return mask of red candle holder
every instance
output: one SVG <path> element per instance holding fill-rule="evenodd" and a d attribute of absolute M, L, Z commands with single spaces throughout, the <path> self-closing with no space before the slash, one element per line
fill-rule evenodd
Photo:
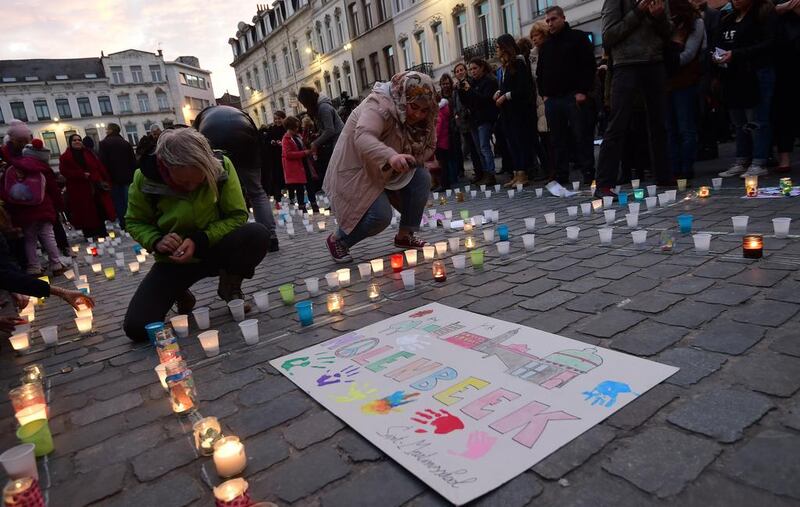
<path fill-rule="evenodd" d="M 98 249 L 96 247 L 92 247 L 91 250 L 92 256 L 96 257 L 97 255 L 98 257 Z"/>
<path fill-rule="evenodd" d="M 18 479 L 10 480 L 3 489 L 3 498 L 5 507 L 45 507 L 45 503 L 38 481 L 34 478 L 27 477 Z"/>
<path fill-rule="evenodd" d="M 393 272 L 398 273 L 402 271 L 403 267 L 403 254 L 393 254 L 390 258 L 390 264 L 393 270 Z"/>

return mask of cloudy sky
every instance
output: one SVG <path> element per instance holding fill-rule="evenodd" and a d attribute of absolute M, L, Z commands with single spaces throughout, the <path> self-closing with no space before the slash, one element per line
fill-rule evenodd
<path fill-rule="evenodd" d="M 99 57 L 102 49 L 106 54 L 132 48 L 154 52 L 160 47 L 166 60 L 173 60 L 180 55 L 193 55 L 199 58 L 202 67 L 211 71 L 215 95 L 220 96 L 227 90 L 238 95 L 233 70 L 229 65 L 233 55 L 227 40 L 234 35 L 239 21 L 250 21 L 256 10 L 256 1 L 226 0 L 88 0 L 73 3 L 47 0 L 3 0 L 4 23 L 0 59 Z"/>

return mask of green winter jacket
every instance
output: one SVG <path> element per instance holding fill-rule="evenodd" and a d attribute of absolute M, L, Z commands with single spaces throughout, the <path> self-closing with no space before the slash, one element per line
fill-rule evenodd
<path fill-rule="evenodd" d="M 168 256 L 156 252 L 155 245 L 166 234 L 172 232 L 184 238 L 191 238 L 196 244 L 194 259 L 202 259 L 209 248 L 217 243 L 226 235 L 245 224 L 249 216 L 235 167 L 227 157 L 222 158 L 224 170 L 216 182 L 220 197 L 215 203 L 214 194 L 207 184 L 189 193 L 178 193 L 171 189 L 160 177 L 154 156 L 143 158 L 141 168 L 136 170 L 132 183 L 129 188 L 129 199 L 126 217 L 126 228 L 135 240 L 148 250 L 154 252 L 158 261 L 168 261 Z"/>

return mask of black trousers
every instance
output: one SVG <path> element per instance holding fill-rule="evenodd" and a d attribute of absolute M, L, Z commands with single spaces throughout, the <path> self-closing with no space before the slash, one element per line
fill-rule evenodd
<path fill-rule="evenodd" d="M 671 184 L 672 180 L 668 164 L 666 126 L 666 71 L 663 63 L 654 63 L 614 67 L 611 88 L 611 109 L 609 123 L 606 129 L 598 160 L 597 171 L 597 188 L 614 187 L 617 183 L 617 178 L 620 167 L 620 162 L 634 106 L 636 91 L 641 91 L 645 103 L 650 141 L 651 159 L 657 185 Z"/>
<path fill-rule="evenodd" d="M 595 170 L 593 144 L 596 110 L 592 99 L 588 99 L 583 104 L 577 105 L 573 94 L 568 96 L 549 97 L 545 103 L 545 108 L 547 123 L 555 150 L 555 159 L 554 163 L 556 180 L 563 185 L 570 184 L 570 157 L 574 164 L 574 168 L 580 172 L 584 180 L 590 182 L 594 175 Z"/>
<path fill-rule="evenodd" d="M 222 269 L 229 274 L 252 278 L 255 268 L 266 255 L 269 239 L 269 233 L 263 225 L 256 223 L 248 223 L 230 233 L 208 251 L 207 255 L 198 263 L 178 264 L 167 262 L 156 262 L 139 286 L 129 304 L 123 326 L 126 335 L 133 341 L 148 341 L 145 325 L 154 322 L 163 322 L 167 313 L 178 298 L 196 282 L 207 277 L 217 276 Z"/>
<path fill-rule="evenodd" d="M 304 192 L 306 192 L 312 208 L 315 212 L 318 211 L 318 207 L 315 194 L 313 189 L 315 184 L 312 180 L 305 184 L 287 184 L 288 194 L 290 202 L 297 202 L 302 209 L 306 209 L 305 204 Z"/>

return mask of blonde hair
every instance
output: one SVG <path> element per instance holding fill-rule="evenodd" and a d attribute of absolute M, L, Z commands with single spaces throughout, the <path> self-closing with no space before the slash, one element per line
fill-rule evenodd
<path fill-rule="evenodd" d="M 215 156 L 208 141 L 203 135 L 193 128 L 168 129 L 159 136 L 155 153 L 159 160 L 167 166 L 187 166 L 195 168 L 202 172 L 209 187 L 214 195 L 215 199 L 218 199 L 217 179 L 223 170 L 220 162 Z"/>
<path fill-rule="evenodd" d="M 537 20 L 532 26 L 530 30 L 530 36 L 532 40 L 535 33 L 539 33 L 543 34 L 546 38 L 550 36 L 549 28 L 547 24 L 544 20 Z"/>

